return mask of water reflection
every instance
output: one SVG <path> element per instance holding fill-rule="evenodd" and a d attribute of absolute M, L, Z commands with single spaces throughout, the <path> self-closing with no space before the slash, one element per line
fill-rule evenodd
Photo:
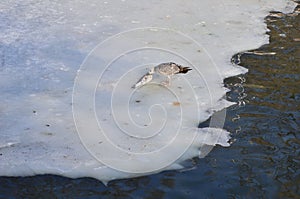
<path fill-rule="evenodd" d="M 299 128 L 300 130 L 300 86 L 300 44 L 298 40 L 300 36 L 299 28 L 300 26 L 299 5 L 294 14 L 286 15 L 279 13 L 272 13 L 272 15 L 266 18 L 270 32 L 270 39 L 271 43 L 258 49 L 235 55 L 233 61 L 240 62 L 241 65 L 249 69 L 249 73 L 245 75 L 246 81 L 243 85 L 247 94 L 246 98 L 248 102 L 244 108 L 238 110 L 241 119 L 236 122 L 242 124 L 242 132 L 234 136 L 237 140 L 234 146 L 240 149 L 240 153 L 235 155 L 239 162 L 238 166 L 240 182 L 240 188 L 245 187 L 250 189 L 245 192 L 251 196 L 291 198 L 299 197 L 300 167 L 299 162 L 300 142 Z M 226 80 L 228 85 L 232 85 L 232 81 L 237 81 L 236 78 Z M 256 192 L 251 195 L 251 190 Z M 231 92 L 229 95 L 235 97 Z"/>

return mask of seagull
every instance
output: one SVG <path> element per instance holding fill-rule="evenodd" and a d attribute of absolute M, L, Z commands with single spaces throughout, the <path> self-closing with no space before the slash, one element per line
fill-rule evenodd
<path fill-rule="evenodd" d="M 192 69 L 188 67 L 184 67 L 180 65 L 173 62 L 169 62 L 167 63 L 162 63 L 150 69 L 150 71 L 141 78 L 132 88 L 137 88 L 146 84 L 152 80 L 153 78 L 153 74 L 156 73 L 161 74 L 159 75 L 167 76 L 168 80 L 166 81 L 167 85 L 170 85 L 171 76 L 175 75 L 176 74 L 182 73 L 184 74 L 191 70 L 193 70 Z"/>
<path fill-rule="evenodd" d="M 192 69 L 188 67 L 184 67 L 180 65 L 173 62 L 168 62 L 170 63 L 163 63 L 156 66 L 148 72 L 150 73 L 154 73 L 155 72 L 165 76 L 167 76 L 168 79 L 166 83 L 169 85 L 170 85 L 171 76 L 181 73 L 185 74 Z"/>

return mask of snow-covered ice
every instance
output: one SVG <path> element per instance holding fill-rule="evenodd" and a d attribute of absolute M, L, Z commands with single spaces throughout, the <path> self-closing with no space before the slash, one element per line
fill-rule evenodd
<path fill-rule="evenodd" d="M 105 182 L 115 179 L 135 177 L 170 169 L 178 169 L 183 167 L 182 162 L 196 156 L 202 157 L 208 152 L 204 145 L 213 146 L 217 144 L 228 146 L 229 133 L 220 127 L 197 129 L 199 123 L 206 120 L 217 110 L 221 110 L 233 104 L 223 99 L 227 90 L 223 85 L 224 78 L 247 72 L 244 68 L 234 65 L 230 61 L 233 54 L 242 51 L 256 48 L 268 42 L 267 29 L 263 18 L 271 11 L 291 12 L 295 6 L 293 2 L 285 0 L 250 0 L 238 1 L 234 0 L 188 1 L 171 0 L 161 1 L 156 0 L 146 1 L 121 0 L 103 1 L 90 0 L 86 1 L 40 1 L 28 0 L 18 1 L 4 0 L 0 4 L 0 176 L 23 176 L 41 174 L 56 174 L 74 178 L 79 177 L 93 177 Z M 175 77 L 170 88 L 154 84 L 133 91 L 131 87 L 151 65 L 171 61 L 194 68 L 192 73 Z M 150 165 L 163 165 L 155 170 L 150 166 L 143 173 L 140 163 L 144 161 L 146 167 L 149 163 L 146 157 L 126 157 L 109 150 L 105 151 L 105 157 L 99 156 L 98 146 L 93 146 L 103 139 L 103 133 L 127 154 L 142 152 L 147 153 L 164 148 L 172 139 L 172 147 L 152 159 Z M 169 159 L 171 153 L 179 155 L 175 162 Z M 137 135 L 148 139 L 133 140 Z M 128 119 L 130 114 L 134 123 Z M 121 132 L 132 133 L 127 136 Z"/>

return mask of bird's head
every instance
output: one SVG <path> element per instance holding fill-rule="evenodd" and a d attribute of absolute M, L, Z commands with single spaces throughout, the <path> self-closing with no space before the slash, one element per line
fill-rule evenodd
<path fill-rule="evenodd" d="M 154 74 L 154 68 L 150 68 L 150 69 L 148 73 L 150 74 Z"/>

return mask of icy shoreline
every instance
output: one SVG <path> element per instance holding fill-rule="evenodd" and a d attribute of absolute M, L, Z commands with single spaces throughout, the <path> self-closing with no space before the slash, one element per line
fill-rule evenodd
<path fill-rule="evenodd" d="M 90 1 L 89 4 L 81 2 L 48 3 L 30 1 L 2 4 L 0 8 L 2 25 L 1 30 L 1 81 L 0 132 L 0 176 L 21 176 L 41 174 L 56 174 L 74 178 L 79 177 L 93 177 L 105 182 L 113 179 L 133 177 L 144 174 L 130 174 L 113 170 L 101 164 L 86 151 L 79 138 L 72 118 L 71 97 L 74 79 L 81 63 L 93 47 L 108 37 L 120 32 L 135 28 L 151 26 L 169 28 L 182 32 L 199 42 L 208 53 L 213 60 L 221 77 L 207 76 L 211 81 L 219 100 L 227 91 L 222 85 L 224 78 L 246 72 L 242 67 L 233 66 L 230 62 L 230 57 L 237 52 L 258 47 L 268 42 L 264 20 L 269 11 L 275 10 L 285 12 L 291 12 L 294 7 L 294 3 L 287 1 L 279 1 L 275 2 L 267 1 L 247 1 L 242 4 L 232 1 L 221 4 L 217 1 L 204 2 L 200 4 L 196 1 L 191 1 L 183 6 L 181 2 L 166 1 L 161 6 L 159 1 L 147 2 L 139 5 L 130 1 L 120 1 L 104 2 Z M 173 46 L 188 50 L 189 46 L 182 42 Z M 175 169 L 182 168 L 178 162 L 165 169 Z M 221 104 L 218 109 L 224 108 L 227 104 Z M 195 156 L 199 151 L 195 151 L 190 157 Z M 162 43 L 167 38 L 162 38 Z M 219 106 L 215 103 L 213 107 Z"/>

